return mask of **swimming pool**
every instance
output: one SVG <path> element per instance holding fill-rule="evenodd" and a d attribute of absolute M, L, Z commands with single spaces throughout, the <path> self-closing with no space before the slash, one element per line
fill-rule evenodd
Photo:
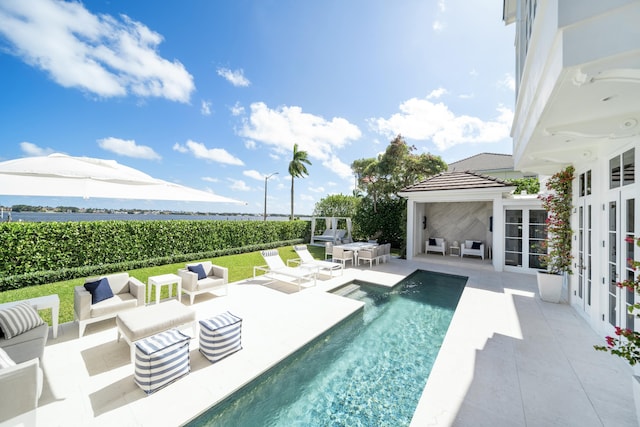
<path fill-rule="evenodd" d="M 410 422 L 467 280 L 465 277 L 418 270 L 403 280 L 392 289 L 356 282 L 343 288 L 337 292 L 365 302 L 364 310 L 346 320 L 223 402 L 190 422 L 189 426 L 334 426 L 408 425 Z"/>

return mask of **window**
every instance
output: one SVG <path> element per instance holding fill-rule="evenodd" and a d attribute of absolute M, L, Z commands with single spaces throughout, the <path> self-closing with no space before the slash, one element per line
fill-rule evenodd
<path fill-rule="evenodd" d="M 635 149 L 631 149 L 618 156 L 610 159 L 609 171 L 610 175 L 610 189 L 619 188 L 617 187 L 633 184 L 635 181 Z"/>

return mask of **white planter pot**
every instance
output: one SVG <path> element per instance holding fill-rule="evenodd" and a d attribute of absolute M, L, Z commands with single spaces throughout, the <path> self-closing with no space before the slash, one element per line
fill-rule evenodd
<path fill-rule="evenodd" d="M 563 275 L 546 273 L 538 271 L 537 274 L 537 281 L 540 298 L 544 301 L 554 303 L 559 303 L 561 298 L 563 279 Z"/>

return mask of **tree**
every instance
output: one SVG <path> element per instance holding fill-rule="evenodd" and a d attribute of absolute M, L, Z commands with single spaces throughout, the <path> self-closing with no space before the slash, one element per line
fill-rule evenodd
<path fill-rule="evenodd" d="M 358 180 L 358 187 L 363 190 L 372 198 L 374 211 L 376 213 L 379 200 L 388 198 L 397 199 L 397 193 L 405 187 L 447 170 L 447 165 L 440 157 L 427 153 L 413 154 L 417 147 L 408 145 L 399 134 L 395 139 L 390 142 L 384 153 L 375 158 L 356 159 L 351 166 Z"/>
<path fill-rule="evenodd" d="M 293 148 L 293 157 L 289 165 L 288 171 L 291 176 L 291 220 L 295 219 L 294 218 L 294 182 L 295 178 L 302 178 L 308 175 L 308 171 L 305 164 L 311 165 L 312 164 L 308 159 L 308 154 L 306 151 L 298 150 L 298 144 L 296 143 Z"/>
<path fill-rule="evenodd" d="M 337 217 L 354 217 L 361 199 L 355 196 L 352 196 L 340 194 L 333 194 L 322 199 L 316 203 L 313 214 L 314 216 Z"/>
<path fill-rule="evenodd" d="M 538 178 L 515 178 L 513 179 L 509 179 L 506 181 L 516 186 L 513 194 L 521 194 L 523 190 L 527 192 L 527 194 L 538 194 L 540 189 L 540 184 Z"/>

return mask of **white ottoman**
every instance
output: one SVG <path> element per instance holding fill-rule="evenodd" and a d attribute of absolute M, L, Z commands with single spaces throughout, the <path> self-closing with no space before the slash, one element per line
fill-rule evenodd
<path fill-rule="evenodd" d="M 143 391 L 150 394 L 189 373 L 190 369 L 189 348 L 190 337 L 176 329 L 172 329 L 135 342 L 135 367 L 134 380 Z"/>
<path fill-rule="evenodd" d="M 214 363 L 242 349 L 241 342 L 241 333 L 242 319 L 227 311 L 227 312 L 206 320 L 200 320 L 200 327 L 199 338 L 200 352 L 210 361 Z"/>

